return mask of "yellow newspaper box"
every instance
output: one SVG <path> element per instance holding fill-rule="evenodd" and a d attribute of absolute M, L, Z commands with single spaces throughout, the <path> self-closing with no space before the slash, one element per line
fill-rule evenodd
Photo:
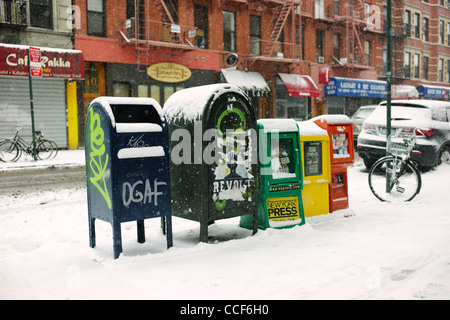
<path fill-rule="evenodd" d="M 301 153 L 303 169 L 303 188 L 302 195 L 304 210 L 305 219 L 306 218 L 318 215 L 325 215 L 329 213 L 329 185 L 331 181 L 331 163 L 329 150 L 330 146 L 329 136 L 326 130 L 322 129 L 312 121 L 304 121 L 302 122 L 297 122 L 300 133 L 300 137 Z"/>

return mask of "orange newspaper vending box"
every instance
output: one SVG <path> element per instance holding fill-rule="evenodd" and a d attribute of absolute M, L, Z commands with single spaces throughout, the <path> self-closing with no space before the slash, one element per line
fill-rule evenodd
<path fill-rule="evenodd" d="M 330 139 L 331 180 L 329 188 L 329 204 L 330 212 L 333 212 L 337 210 L 346 209 L 349 207 L 348 196 L 348 191 L 347 168 L 354 163 L 354 149 L 353 130 L 352 123 L 349 117 L 345 115 L 323 115 L 312 119 L 318 126 L 327 131 Z"/>

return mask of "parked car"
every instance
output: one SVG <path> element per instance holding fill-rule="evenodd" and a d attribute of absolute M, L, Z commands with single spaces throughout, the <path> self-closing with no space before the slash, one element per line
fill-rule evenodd
<path fill-rule="evenodd" d="M 402 143 L 404 135 L 415 133 L 417 138 L 416 146 L 412 152 L 412 159 L 418 165 L 420 169 L 425 170 L 435 166 L 443 162 L 450 163 L 450 102 L 427 100 L 393 100 L 391 104 L 391 141 L 397 143 Z M 364 121 L 361 133 L 359 134 L 357 143 L 358 147 L 358 154 L 363 160 L 367 168 L 371 167 L 375 161 L 386 155 L 386 114 L 387 110 L 386 106 L 386 102 L 382 102 L 368 118 Z"/>
<path fill-rule="evenodd" d="M 359 107 L 357 111 L 355 112 L 351 118 L 353 126 L 353 132 L 355 143 L 357 140 L 357 138 L 362 129 L 362 125 L 366 118 L 375 110 L 378 105 L 366 105 L 368 106 L 363 106 Z M 355 145 L 356 147 L 356 142 Z"/>

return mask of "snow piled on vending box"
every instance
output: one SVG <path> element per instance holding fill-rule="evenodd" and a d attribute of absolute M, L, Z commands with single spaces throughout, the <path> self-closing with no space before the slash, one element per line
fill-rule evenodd
<path fill-rule="evenodd" d="M 220 84 L 213 84 L 189 88 L 178 91 L 171 95 L 164 105 L 163 111 L 168 123 L 183 120 L 186 122 L 191 122 L 197 120 L 201 120 L 204 109 L 208 106 L 213 104 L 218 97 L 227 92 L 237 92 L 245 96 L 245 93 L 239 88 L 232 84 L 218 83 Z"/>
<path fill-rule="evenodd" d="M 239 218 L 220 220 L 209 226 L 209 243 L 199 243 L 199 223 L 173 216 L 173 247 L 167 250 L 165 237 L 161 232 L 159 219 L 146 219 L 145 224 L 146 242 L 140 245 L 136 240 L 136 223 L 122 223 L 123 252 L 117 261 L 113 259 L 111 227 L 108 223 L 96 220 L 96 248 L 89 248 L 86 189 L 67 189 L 49 192 L 40 191 L 11 198 L 0 193 L 0 299 L 209 299 L 278 299 L 282 300 L 329 299 L 437 299 L 448 300 L 450 296 L 450 247 L 449 188 L 450 167 L 443 165 L 424 174 L 421 193 L 410 203 L 389 204 L 378 201 L 370 192 L 367 181 L 367 171 L 360 159 L 348 169 L 350 208 L 327 215 L 306 219 L 306 224 L 289 229 L 274 229 L 260 230 L 253 237 L 251 230 L 239 228 Z M 61 152 L 61 164 L 84 162 L 84 152 L 78 150 Z M 21 160 L 22 168 L 33 162 Z M 3 171 L 12 169 L 2 165 Z M 55 165 L 55 160 L 46 165 Z"/>

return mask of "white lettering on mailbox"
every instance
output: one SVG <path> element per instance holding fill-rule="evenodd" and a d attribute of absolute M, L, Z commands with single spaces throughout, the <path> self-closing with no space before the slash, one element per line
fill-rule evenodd
<path fill-rule="evenodd" d="M 132 184 L 128 182 L 124 182 L 122 185 L 122 194 L 123 206 L 128 207 L 131 202 L 138 203 L 142 205 L 153 203 L 155 207 L 158 206 L 158 197 L 164 193 L 159 191 L 158 192 L 158 187 L 167 185 L 167 182 L 158 182 L 156 178 L 153 183 L 153 190 L 149 179 L 144 180 L 146 181 L 139 180 Z"/>

